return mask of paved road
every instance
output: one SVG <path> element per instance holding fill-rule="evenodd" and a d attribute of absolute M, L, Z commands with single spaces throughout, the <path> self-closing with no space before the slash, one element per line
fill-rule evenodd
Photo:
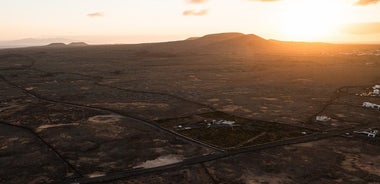
<path fill-rule="evenodd" d="M 187 159 L 177 163 L 151 168 L 142 169 L 130 170 L 123 172 L 115 173 L 111 173 L 104 176 L 93 178 L 79 178 L 73 181 L 67 181 L 67 183 L 78 183 L 82 184 L 93 183 L 99 183 L 112 181 L 122 179 L 126 179 L 131 178 L 142 175 L 160 172 L 177 169 L 187 166 L 198 164 L 228 157 L 244 153 L 253 152 L 276 147 L 287 145 L 303 143 L 308 142 L 339 136 L 346 133 L 358 129 L 356 128 L 346 128 L 348 129 L 336 130 L 327 132 L 317 133 L 296 138 L 259 145 L 251 146 L 224 152 L 222 153 L 216 153 Z"/>

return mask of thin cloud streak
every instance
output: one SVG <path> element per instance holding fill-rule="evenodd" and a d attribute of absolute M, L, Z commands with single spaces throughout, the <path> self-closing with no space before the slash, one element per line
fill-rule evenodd
<path fill-rule="evenodd" d="M 247 1 L 256 2 L 274 2 L 283 1 L 281 0 L 249 0 Z"/>
<path fill-rule="evenodd" d="M 100 12 L 93 12 L 95 13 L 90 13 L 86 15 L 89 17 L 103 17 L 104 15 L 104 13 Z"/>
<path fill-rule="evenodd" d="M 193 4 L 202 4 L 208 1 L 206 0 L 187 0 L 188 3 Z"/>
<path fill-rule="evenodd" d="M 202 16 L 207 15 L 208 11 L 209 10 L 204 9 L 202 10 L 198 10 L 200 11 L 194 10 L 187 10 L 183 11 L 183 15 L 186 16 Z"/>
<path fill-rule="evenodd" d="M 356 5 L 363 6 L 373 4 L 379 3 L 380 1 L 380 0 L 357 0 L 359 1 L 354 4 Z"/>
<path fill-rule="evenodd" d="M 257 0 L 255 1 L 268 2 L 272 2 L 281 1 L 279 0 Z"/>

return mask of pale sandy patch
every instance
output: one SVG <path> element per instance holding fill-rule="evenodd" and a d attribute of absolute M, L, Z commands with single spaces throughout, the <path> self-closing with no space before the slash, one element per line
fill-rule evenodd
<path fill-rule="evenodd" d="M 139 167 L 148 168 L 152 168 L 166 165 L 173 164 L 179 162 L 181 162 L 183 159 L 183 157 L 178 155 L 164 155 L 166 156 L 161 156 L 153 160 L 149 160 L 144 162 L 143 163 L 136 166 L 133 168 L 141 168 Z"/>
<path fill-rule="evenodd" d="M 260 97 L 260 99 L 268 101 L 278 101 L 279 99 L 278 98 L 268 97 Z"/>
<path fill-rule="evenodd" d="M 101 123 L 99 124 L 108 123 L 118 122 L 123 118 L 122 116 L 113 114 L 108 114 L 110 115 L 99 115 L 88 118 L 88 121 L 94 123 Z"/>
<path fill-rule="evenodd" d="M 263 183 L 272 184 L 276 184 L 289 183 L 290 181 L 286 174 L 284 173 L 276 174 L 258 175 L 249 173 L 245 173 L 241 178 L 246 184 L 259 184 Z"/>
<path fill-rule="evenodd" d="M 227 105 L 222 107 L 222 111 L 231 112 L 233 112 L 241 108 L 241 106 L 233 105 Z"/>
<path fill-rule="evenodd" d="M 208 99 L 209 102 L 219 102 L 220 100 L 216 98 L 212 98 L 214 99 Z"/>
<path fill-rule="evenodd" d="M 336 117 L 342 118 L 347 117 L 343 114 L 335 114 Z"/>
<path fill-rule="evenodd" d="M 78 123 L 70 123 L 68 124 L 54 124 L 46 125 L 42 125 L 37 128 L 36 132 L 40 132 L 46 129 L 59 127 L 70 126 L 77 126 L 80 124 Z"/>
<path fill-rule="evenodd" d="M 311 79 L 303 78 L 298 78 L 300 79 L 295 79 L 291 81 L 293 82 L 295 82 L 308 83 L 313 81 Z"/>
<path fill-rule="evenodd" d="M 106 173 L 100 172 L 95 172 L 87 175 L 88 178 L 92 178 L 101 177 L 106 175 Z"/>
<path fill-rule="evenodd" d="M 198 76 L 192 75 L 187 76 L 190 78 L 190 81 L 196 82 L 203 81 L 197 77 Z"/>
<path fill-rule="evenodd" d="M 169 106 L 169 104 L 163 103 L 156 103 L 138 102 L 132 102 L 130 103 L 109 103 L 93 104 L 91 105 L 103 106 L 105 105 L 109 107 L 127 108 L 136 108 L 140 109 L 151 108 L 168 108 Z"/>

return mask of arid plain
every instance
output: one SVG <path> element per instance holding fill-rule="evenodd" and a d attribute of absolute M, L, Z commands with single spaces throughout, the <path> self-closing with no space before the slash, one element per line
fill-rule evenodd
<path fill-rule="evenodd" d="M 339 45 L 319 43 L 302 43 L 265 40 L 256 36 L 237 33 L 223 33 L 173 42 L 126 45 L 71 45 L 53 44 L 49 46 L 0 50 L 0 183 L 217 183 L 380 183 L 380 141 L 378 137 L 369 137 L 355 131 L 380 130 L 380 110 L 362 107 L 363 102 L 380 103 L 380 95 L 370 95 L 373 86 L 380 83 L 380 45 Z M 322 121 L 317 121 L 316 117 L 329 117 Z"/>

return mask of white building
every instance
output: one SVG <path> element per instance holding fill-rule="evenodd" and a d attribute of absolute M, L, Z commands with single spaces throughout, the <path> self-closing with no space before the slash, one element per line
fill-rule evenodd
<path fill-rule="evenodd" d="M 216 125 L 225 125 L 232 126 L 237 122 L 234 121 L 220 120 L 219 121 L 213 120 L 212 123 Z"/>
<path fill-rule="evenodd" d="M 322 116 L 316 116 L 316 121 L 325 122 L 329 121 L 332 119 L 329 117 L 324 115 Z"/>
<path fill-rule="evenodd" d="M 373 94 L 380 95 L 380 89 L 374 89 L 373 92 Z"/>
<path fill-rule="evenodd" d="M 378 95 L 380 95 L 380 85 L 376 85 L 372 87 L 373 89 L 373 94 Z"/>
<path fill-rule="evenodd" d="M 369 137 L 375 138 L 378 132 L 378 130 L 371 130 L 367 131 L 354 131 L 354 133 L 365 134 Z"/>
<path fill-rule="evenodd" d="M 375 109 L 380 110 L 380 105 L 379 105 L 372 103 L 368 102 L 364 102 L 362 106 L 367 108 L 371 108 Z"/>
<path fill-rule="evenodd" d="M 231 126 L 236 123 L 233 121 L 221 120 L 219 121 L 218 121 L 214 124 L 221 125 L 227 125 Z"/>

